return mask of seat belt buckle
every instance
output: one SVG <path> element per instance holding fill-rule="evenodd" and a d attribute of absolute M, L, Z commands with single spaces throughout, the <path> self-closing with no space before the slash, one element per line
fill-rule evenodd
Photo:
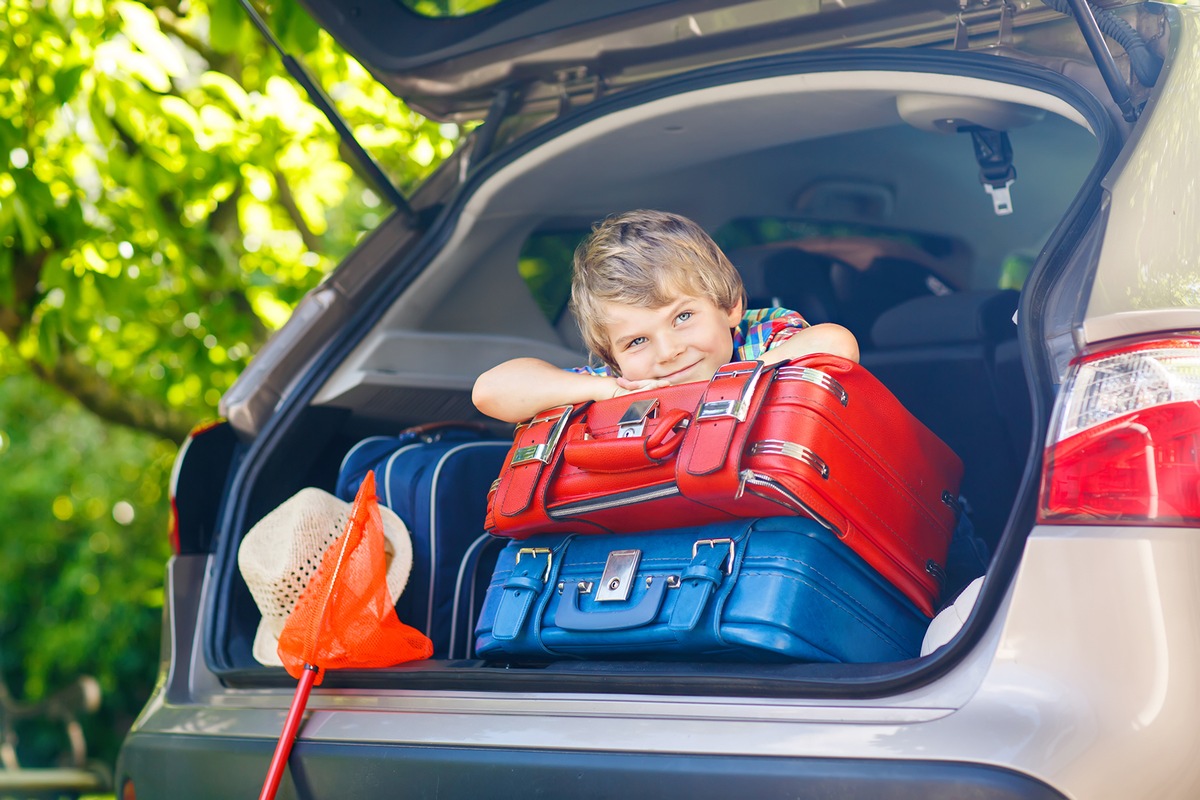
<path fill-rule="evenodd" d="M 1002 185 L 987 183 L 983 184 L 985 190 L 992 198 L 994 211 L 997 216 L 1002 216 L 1011 214 L 1013 210 L 1010 188 L 1014 181 L 1011 179 L 1006 181 Z"/>

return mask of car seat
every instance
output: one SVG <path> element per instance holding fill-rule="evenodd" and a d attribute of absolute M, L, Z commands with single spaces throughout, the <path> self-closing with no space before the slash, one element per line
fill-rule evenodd
<path fill-rule="evenodd" d="M 951 294 L 954 290 L 927 267 L 907 259 L 888 256 L 879 256 L 871 261 L 864 271 L 844 262 L 835 260 L 830 271 L 830 281 L 838 304 L 843 311 L 842 323 L 854 333 L 863 347 L 875 346 L 872 335 L 872 326 L 884 311 L 912 298 L 935 296 Z"/>
<path fill-rule="evenodd" d="M 965 469 L 961 492 L 973 506 L 975 527 L 989 545 L 994 546 L 1009 516 L 1021 476 L 1029 443 L 1013 436 L 1014 427 L 1005 415 L 1013 394 L 1022 391 L 1022 387 L 1008 386 L 1002 396 L 996 375 L 996 350 L 1017 337 L 1012 319 L 1019 293 L 1014 290 L 990 290 L 917 297 L 882 312 L 872 328 L 873 349 L 862 352 L 861 361 L 898 397 L 904 405 L 962 458 Z"/>
<path fill-rule="evenodd" d="M 761 268 L 761 283 L 765 291 L 764 296 L 750 297 L 750 308 L 779 306 L 797 311 L 811 324 L 841 321 L 841 312 L 831 279 L 832 258 L 793 248 L 787 248 L 773 253 L 764 259 Z"/>

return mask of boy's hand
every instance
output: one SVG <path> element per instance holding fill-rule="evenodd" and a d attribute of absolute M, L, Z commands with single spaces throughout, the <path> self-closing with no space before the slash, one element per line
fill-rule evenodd
<path fill-rule="evenodd" d="M 616 397 L 635 392 L 653 389 L 665 388 L 670 385 L 668 381 L 660 379 L 647 379 L 634 381 L 621 377 L 615 378 L 618 387 L 611 397 Z"/>

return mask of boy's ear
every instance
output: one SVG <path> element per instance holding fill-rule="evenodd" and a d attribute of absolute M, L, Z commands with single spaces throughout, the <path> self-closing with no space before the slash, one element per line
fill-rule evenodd
<path fill-rule="evenodd" d="M 746 302 L 743 297 L 731 309 L 727 311 L 728 319 L 730 328 L 734 328 L 739 325 L 744 315 L 746 308 Z"/>

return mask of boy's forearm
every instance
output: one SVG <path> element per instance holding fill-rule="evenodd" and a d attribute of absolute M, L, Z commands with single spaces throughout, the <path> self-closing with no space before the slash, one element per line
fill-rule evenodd
<path fill-rule="evenodd" d="M 505 422 L 521 422 L 548 408 L 610 397 L 619 389 L 614 378 L 570 372 L 543 361 L 531 358 L 519 358 L 501 364 L 482 374 L 475 383 L 472 395 L 473 402 L 482 413 Z"/>
<path fill-rule="evenodd" d="M 823 323 L 805 328 L 777 346 L 761 354 L 759 358 L 765 363 L 770 364 L 816 353 L 829 353 L 857 362 L 859 358 L 859 347 L 856 339 L 850 331 L 842 326 L 832 323 Z"/>

